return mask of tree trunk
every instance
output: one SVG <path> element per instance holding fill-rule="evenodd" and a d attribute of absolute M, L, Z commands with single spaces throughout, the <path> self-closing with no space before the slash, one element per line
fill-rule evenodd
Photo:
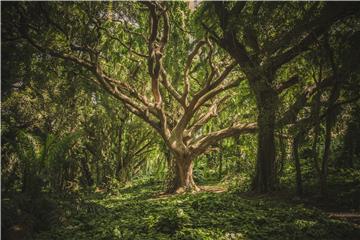
<path fill-rule="evenodd" d="M 325 135 L 324 153 L 323 154 L 322 165 L 320 177 L 320 187 L 321 195 L 324 197 L 328 196 L 327 195 L 327 184 L 328 166 L 329 158 L 331 142 L 331 133 L 333 120 L 334 120 L 331 115 L 326 118 Z"/>
<path fill-rule="evenodd" d="M 279 146 L 280 154 L 279 161 L 277 161 L 276 168 L 277 180 L 276 184 L 279 184 L 279 180 L 280 178 L 283 174 L 284 165 L 286 160 L 286 145 L 285 140 L 284 138 L 282 128 L 280 131 L 279 142 Z"/>
<path fill-rule="evenodd" d="M 325 143 L 323 157 L 322 161 L 322 165 L 320 181 L 320 188 L 322 197 L 327 197 L 327 182 L 328 170 L 330 150 L 331 144 L 331 139 L 332 141 L 331 135 L 332 129 L 336 121 L 336 114 L 337 116 L 336 110 L 334 107 L 335 102 L 336 102 L 339 97 L 340 93 L 340 88 L 338 85 L 338 80 L 339 79 L 335 78 L 336 81 L 331 91 L 331 93 L 328 101 L 328 105 L 325 126 Z M 336 68 L 334 67 L 334 63 L 331 64 L 333 64 L 333 68 L 336 76 Z"/>
<path fill-rule="evenodd" d="M 301 167 L 298 151 L 301 135 L 300 137 L 298 133 L 294 138 L 293 141 L 292 148 L 292 152 L 295 165 L 296 175 L 296 192 L 297 196 L 301 197 L 303 194 L 302 180 Z"/>
<path fill-rule="evenodd" d="M 256 173 L 253 183 L 253 191 L 260 193 L 266 193 L 274 190 L 275 186 L 276 179 L 275 168 L 275 162 L 276 152 L 274 135 L 275 125 L 275 114 L 277 105 L 275 97 L 263 97 L 261 101 L 258 101 L 258 107 L 259 111 L 258 120 L 258 125 L 259 129 L 258 136 L 258 148 L 257 152 Z"/>
<path fill-rule="evenodd" d="M 174 173 L 174 177 L 167 191 L 169 193 L 181 193 L 187 191 L 198 191 L 200 190 L 198 186 L 195 183 L 193 179 L 193 163 L 192 159 L 180 158 L 175 158 Z"/>
<path fill-rule="evenodd" d="M 355 123 L 351 121 L 353 121 L 353 119 L 352 118 L 348 124 L 346 132 L 344 138 L 344 140 L 342 152 L 340 159 L 338 161 L 338 167 L 350 168 L 354 168 L 354 164 L 353 161 L 355 153 L 356 141 L 357 133 L 359 132 L 357 128 Z"/>
<path fill-rule="evenodd" d="M 117 163 L 115 173 L 116 178 L 119 179 L 120 179 L 120 172 L 123 166 L 122 157 L 122 146 L 123 128 L 123 123 L 122 123 L 119 128 L 118 133 L 118 139 L 116 155 Z"/>
<path fill-rule="evenodd" d="M 220 147 L 219 160 L 219 169 L 218 176 L 219 182 L 222 178 L 223 166 L 223 157 L 222 150 Z"/>
<path fill-rule="evenodd" d="M 101 182 L 100 177 L 100 171 L 99 160 L 97 157 L 95 161 L 96 161 L 96 184 L 99 185 L 100 185 Z"/>
<path fill-rule="evenodd" d="M 26 164 L 25 168 L 23 169 L 22 176 L 22 192 L 25 193 L 28 191 L 29 187 L 28 184 L 29 186 L 29 166 Z"/>
<path fill-rule="evenodd" d="M 87 186 L 92 186 L 94 183 L 87 161 L 88 157 L 87 159 L 87 155 L 86 153 L 84 158 L 83 156 L 80 160 L 82 173 L 86 182 Z"/>

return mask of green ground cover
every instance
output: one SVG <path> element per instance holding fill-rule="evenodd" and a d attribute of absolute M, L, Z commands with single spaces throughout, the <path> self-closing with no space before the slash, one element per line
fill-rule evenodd
<path fill-rule="evenodd" d="M 357 239 L 360 235 L 360 229 L 354 224 L 330 218 L 327 214 L 316 208 L 308 208 L 301 204 L 296 204 L 267 197 L 251 197 L 229 192 L 216 191 L 208 192 L 190 193 L 179 195 L 161 195 L 161 186 L 157 184 L 147 184 L 134 186 L 121 189 L 116 195 L 106 195 L 99 193 L 90 195 L 74 204 L 77 201 L 62 202 L 62 207 L 65 213 L 61 224 L 55 226 L 36 235 L 34 239 L 72 239 L 76 240 L 87 239 L 140 239 L 272 239 Z"/>

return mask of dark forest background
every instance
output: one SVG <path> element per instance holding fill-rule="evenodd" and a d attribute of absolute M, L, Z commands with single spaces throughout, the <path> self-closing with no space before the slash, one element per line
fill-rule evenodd
<path fill-rule="evenodd" d="M 356 2 L 203 2 L 194 6 L 184 2 L 111 2 L 2 2 L 1 7 L 1 157 L 2 238 L 7 239 L 176 239 L 358 239 L 360 222 L 360 5 Z"/>

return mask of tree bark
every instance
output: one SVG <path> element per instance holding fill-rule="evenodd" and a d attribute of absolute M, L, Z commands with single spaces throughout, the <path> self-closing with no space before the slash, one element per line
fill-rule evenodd
<path fill-rule="evenodd" d="M 301 167 L 298 150 L 300 142 L 301 142 L 301 136 L 298 134 L 294 137 L 292 145 L 292 153 L 295 165 L 296 175 L 296 192 L 297 196 L 301 197 L 303 195 L 302 178 Z"/>
<path fill-rule="evenodd" d="M 334 120 L 335 117 L 330 115 L 326 118 L 325 129 L 325 143 L 323 155 L 321 172 L 320 177 L 320 187 L 321 195 L 324 197 L 328 196 L 327 195 L 327 180 L 328 170 L 329 160 L 331 141 L 331 136 L 332 126 L 335 119 Z"/>
<path fill-rule="evenodd" d="M 200 189 L 195 183 L 193 179 L 193 161 L 192 159 L 182 158 L 175 158 L 174 173 L 174 178 L 167 191 L 167 193 L 180 193 L 188 191 L 192 192 L 195 191 L 199 191 Z"/>
<path fill-rule="evenodd" d="M 122 157 L 122 144 L 123 130 L 123 126 L 124 124 L 122 123 L 119 128 L 118 131 L 118 139 L 116 155 L 117 163 L 115 173 L 116 178 L 119 179 L 120 179 L 120 173 L 123 166 Z"/>
<path fill-rule="evenodd" d="M 284 138 L 282 128 L 280 131 L 279 141 L 279 145 L 280 155 L 278 162 L 277 160 L 276 169 L 276 173 L 278 177 L 277 178 L 277 183 L 275 184 L 279 184 L 279 180 L 280 178 L 283 174 L 284 165 L 286 160 L 286 145 L 285 140 Z"/>
<path fill-rule="evenodd" d="M 223 155 L 221 147 L 220 146 L 219 161 L 219 169 L 218 176 L 219 182 L 222 178 L 223 166 Z"/>
<path fill-rule="evenodd" d="M 95 166 L 96 164 L 96 184 L 99 185 L 101 184 L 101 180 L 100 177 L 101 179 L 100 172 L 99 159 L 97 158 L 96 158 L 95 162 L 96 160 Z"/>
<path fill-rule="evenodd" d="M 339 160 L 338 167 L 350 168 L 354 168 L 354 164 L 353 162 L 355 150 L 356 142 L 356 134 L 358 131 L 355 124 L 354 123 L 350 121 L 348 124 L 346 132 L 344 137 L 344 141 L 343 148 L 341 156 Z"/>
<path fill-rule="evenodd" d="M 253 181 L 253 191 L 260 193 L 266 193 L 271 191 L 275 189 L 276 178 L 275 169 L 275 161 L 276 153 L 274 133 L 275 129 L 275 113 L 277 108 L 276 97 L 272 96 L 267 98 L 266 95 L 259 101 L 258 99 L 258 104 L 259 113 L 257 123 L 258 121 L 258 148 L 257 152 L 256 173 L 255 177 Z"/>
<path fill-rule="evenodd" d="M 86 182 L 87 186 L 92 186 L 94 183 L 94 181 L 91 174 L 88 163 L 87 162 L 87 155 L 86 153 L 84 158 L 83 156 L 80 160 L 82 173 Z"/>

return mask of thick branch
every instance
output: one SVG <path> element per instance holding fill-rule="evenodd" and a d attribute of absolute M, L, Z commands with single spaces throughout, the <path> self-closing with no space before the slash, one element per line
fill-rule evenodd
<path fill-rule="evenodd" d="M 169 81 L 168 82 L 167 74 L 163 68 L 161 71 L 162 82 L 161 80 L 161 82 L 163 85 L 175 99 L 178 102 L 185 107 L 185 103 L 182 101 L 181 96 Z"/>
<path fill-rule="evenodd" d="M 253 133 L 257 131 L 257 124 L 255 123 L 238 123 L 230 127 L 217 131 L 210 133 L 195 140 L 193 142 L 190 146 L 190 148 L 192 148 L 194 152 L 193 154 L 196 156 L 206 151 L 208 147 L 214 144 L 223 139 L 228 137 L 240 135 L 240 134 Z"/>
<path fill-rule="evenodd" d="M 225 69 L 218 79 L 209 85 L 205 86 L 203 89 L 196 93 L 187 107 L 184 114 L 176 126 L 174 130 L 174 134 L 180 134 L 184 130 L 191 119 L 199 108 L 207 101 L 213 97 L 226 90 L 232 87 L 237 86 L 238 82 L 239 81 L 235 81 L 225 85 L 219 86 L 226 78 L 231 71 L 235 66 L 237 64 L 233 63 L 226 67 Z M 217 88 L 215 87 L 220 86 Z"/>
<path fill-rule="evenodd" d="M 82 66 L 89 70 L 93 69 L 93 63 L 90 62 L 90 61 L 82 59 L 72 55 L 59 51 L 60 50 L 49 49 L 43 46 L 36 42 L 36 40 L 32 39 L 26 31 L 22 31 L 24 32 L 21 32 L 22 36 L 34 47 L 41 52 L 57 58 L 60 58 L 65 60 L 70 61 L 77 64 Z"/>
<path fill-rule="evenodd" d="M 270 59 L 268 68 L 277 69 L 304 51 L 307 50 L 308 46 L 315 42 L 334 22 L 350 15 L 357 12 L 360 8 L 360 4 L 347 4 L 347 5 L 335 3 L 328 3 L 323 10 L 321 16 L 310 24 L 314 26 L 310 32 L 304 32 L 304 30 L 308 31 L 307 28 L 300 27 L 296 28 L 297 32 L 293 32 L 294 36 L 300 36 L 305 34 L 303 33 L 307 33 L 306 37 L 305 37 L 298 43 L 283 53 L 274 57 Z M 285 40 L 278 42 L 277 45 L 282 46 L 287 46 L 286 42 L 288 38 L 283 39 Z"/>
<path fill-rule="evenodd" d="M 298 75 L 294 75 L 296 76 L 293 76 L 286 81 L 282 83 L 278 86 L 276 88 L 276 92 L 279 93 L 280 93 L 285 90 L 296 84 L 300 81 L 300 77 L 299 79 Z"/>
<path fill-rule="evenodd" d="M 98 60 L 95 55 L 92 63 L 87 60 L 81 59 L 75 56 L 56 50 L 47 48 L 39 44 L 33 39 L 29 36 L 27 32 L 23 31 L 22 32 L 23 37 L 34 47 L 41 52 L 48 54 L 54 57 L 70 61 L 91 71 L 95 76 L 97 80 L 93 82 L 100 84 L 102 87 L 116 98 L 123 102 L 126 107 L 133 113 L 141 118 L 159 132 L 163 137 L 159 124 L 149 118 L 148 112 L 152 108 L 146 107 L 148 104 L 145 99 L 136 93 L 131 87 L 126 84 L 111 78 L 104 73 L 103 72 L 98 62 Z M 124 91 L 133 94 L 137 99 L 141 101 L 141 104 L 137 103 L 130 97 L 124 93 Z M 154 116 L 158 117 L 155 112 L 153 112 Z M 118 87 L 122 87 L 120 91 Z"/>
<path fill-rule="evenodd" d="M 319 83 L 318 84 L 314 84 L 306 88 L 303 93 L 298 96 L 296 100 L 283 115 L 283 117 L 282 118 L 278 120 L 277 124 L 278 126 L 282 126 L 296 122 L 297 116 L 300 111 L 305 105 L 310 96 L 314 94 L 316 92 L 331 85 L 334 81 L 333 75 L 323 80 Z"/>
<path fill-rule="evenodd" d="M 162 63 L 162 58 L 164 54 L 165 46 L 168 40 L 169 32 L 169 24 L 168 17 L 166 9 L 163 8 L 160 3 L 152 2 L 142 2 L 147 6 L 149 11 L 150 27 L 150 34 L 148 42 L 148 50 L 149 54 L 148 59 L 148 71 L 151 78 L 151 88 L 155 103 L 155 107 L 159 113 L 159 117 L 164 135 L 168 137 L 170 133 L 168 126 L 167 117 L 165 112 L 159 85 L 161 75 L 165 86 L 166 84 L 170 90 L 171 89 L 170 85 L 167 81 L 166 71 L 164 69 Z M 163 28 L 160 43 L 158 39 L 160 21 L 161 17 L 163 20 Z M 175 91 L 171 92 L 176 96 Z"/>

